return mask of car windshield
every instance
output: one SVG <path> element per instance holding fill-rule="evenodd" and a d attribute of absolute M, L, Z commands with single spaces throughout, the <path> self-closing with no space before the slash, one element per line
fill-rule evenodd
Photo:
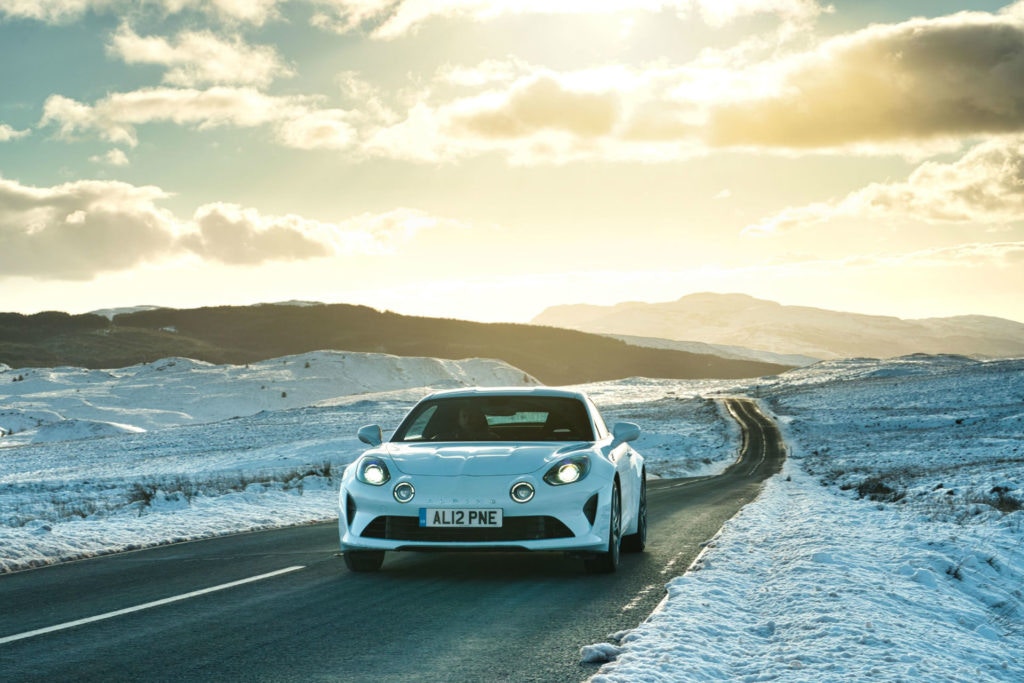
<path fill-rule="evenodd" d="M 593 431 L 584 402 L 570 397 L 496 395 L 486 396 L 447 398 L 425 401 L 418 404 L 397 429 L 391 440 L 400 442 L 431 441 L 594 441 Z"/>

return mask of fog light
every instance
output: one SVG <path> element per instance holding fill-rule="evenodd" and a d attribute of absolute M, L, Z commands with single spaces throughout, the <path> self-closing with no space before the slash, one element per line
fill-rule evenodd
<path fill-rule="evenodd" d="M 524 503 L 528 502 L 533 498 L 535 491 L 533 486 L 527 482 L 518 482 L 511 487 L 510 495 L 513 500 L 518 503 Z"/>
<path fill-rule="evenodd" d="M 394 488 L 393 495 L 397 502 L 402 503 L 407 503 L 411 501 L 415 495 L 415 490 L 412 484 L 408 482 L 399 482 Z"/>

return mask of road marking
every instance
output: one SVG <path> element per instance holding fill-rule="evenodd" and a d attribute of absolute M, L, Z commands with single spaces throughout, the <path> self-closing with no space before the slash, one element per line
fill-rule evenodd
<path fill-rule="evenodd" d="M 654 492 L 692 486 L 704 481 L 715 478 L 716 475 L 703 476 L 686 478 L 677 483 L 664 486 L 652 487 L 649 491 Z"/>
<path fill-rule="evenodd" d="M 136 612 L 196 597 L 210 593 L 270 578 L 303 569 L 305 566 L 293 566 L 284 569 L 199 590 L 184 594 L 114 611 L 61 624 L 0 638 L 0 645 L 71 628 Z"/>
<path fill-rule="evenodd" d="M 665 566 L 660 572 L 661 575 L 667 575 L 673 568 L 675 564 L 682 556 L 685 551 L 680 551 L 675 555 L 667 562 Z"/>
<path fill-rule="evenodd" d="M 663 587 L 659 584 L 648 584 L 639 591 L 632 600 L 623 607 L 621 611 L 623 613 L 637 608 L 650 593 Z"/>

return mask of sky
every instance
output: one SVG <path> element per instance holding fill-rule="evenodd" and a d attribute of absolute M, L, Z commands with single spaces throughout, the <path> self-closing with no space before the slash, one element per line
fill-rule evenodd
<path fill-rule="evenodd" d="M 523 323 L 553 304 L 671 301 L 694 292 L 739 292 L 788 304 L 911 318 L 979 314 L 1024 320 L 1024 2 L 719 0 L 0 0 L 0 311 L 83 311 L 140 305 L 190 307 L 298 300 L 362 304 L 406 314 Z"/>

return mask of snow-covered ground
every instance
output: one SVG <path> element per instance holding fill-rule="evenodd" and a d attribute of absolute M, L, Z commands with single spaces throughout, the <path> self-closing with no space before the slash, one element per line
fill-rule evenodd
<path fill-rule="evenodd" d="M 663 606 L 637 629 L 584 649 L 584 657 L 619 656 L 593 677 L 593 681 L 808 681 L 849 680 L 920 681 L 1024 681 L 1024 360 L 980 362 L 958 357 L 909 357 L 888 361 L 852 360 L 821 363 L 747 388 L 781 424 L 791 451 L 782 474 L 768 481 L 761 496 L 727 524 L 685 575 L 671 580 Z"/>
<path fill-rule="evenodd" d="M 693 381 L 634 379 L 585 385 L 610 422 L 628 418 L 645 428 L 638 445 L 653 476 L 686 476 L 718 472 L 736 456 L 740 434 L 714 398 L 735 393 L 754 397 L 781 423 L 791 451 L 783 471 L 706 548 L 691 570 L 676 579 L 666 566 L 667 597 L 659 609 L 638 627 L 582 649 L 584 661 L 610 661 L 594 671 L 593 681 L 790 680 L 1024 681 L 1024 361 L 977 361 L 956 357 L 911 357 L 886 361 L 830 361 L 758 381 Z M 393 427 L 412 403 L 432 387 L 532 383 L 521 371 L 493 360 L 444 361 L 325 351 L 240 366 L 216 366 L 178 358 L 104 372 L 78 369 L 0 369 L 0 487 L 0 572 L 172 541 L 334 518 L 336 478 L 361 449 L 354 431 L 369 421 Z"/>

